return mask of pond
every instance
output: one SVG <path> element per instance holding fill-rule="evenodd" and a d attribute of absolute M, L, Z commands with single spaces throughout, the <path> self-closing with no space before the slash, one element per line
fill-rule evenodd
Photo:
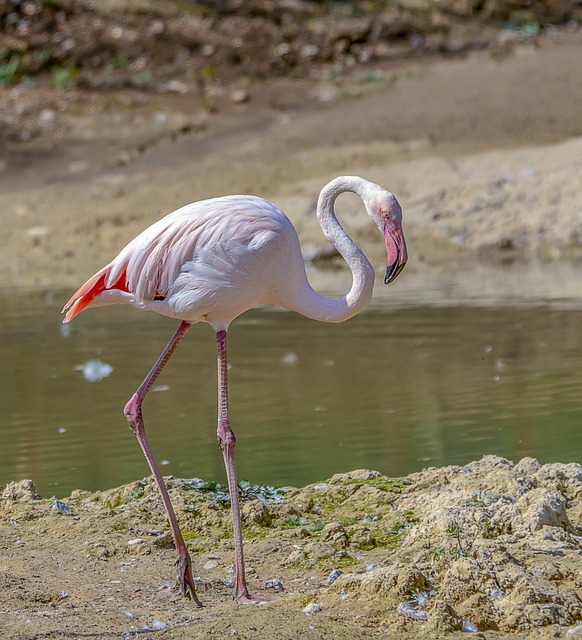
<path fill-rule="evenodd" d="M 413 278 L 392 300 L 387 293 L 361 315 L 340 325 L 318 323 L 285 311 L 269 308 L 250 311 L 232 324 L 229 340 L 231 421 L 237 437 L 237 463 L 240 479 L 275 485 L 304 485 L 354 468 L 372 468 L 394 477 L 436 465 L 463 464 L 490 452 L 513 459 L 534 455 L 543 462 L 582 460 L 582 309 L 556 300 L 533 304 L 531 299 L 478 306 L 471 300 L 441 295 L 437 305 L 434 285 L 424 299 L 418 297 L 419 281 Z M 123 416 L 122 409 L 173 332 L 175 321 L 119 306 L 86 311 L 69 325 L 61 325 L 60 310 L 70 291 L 5 291 L 0 292 L 1 408 L 0 484 L 31 477 L 44 497 L 68 495 L 73 489 L 103 490 L 150 474 L 138 445 Z M 192 327 L 143 406 L 146 428 L 164 474 L 224 481 L 224 470 L 216 439 L 216 360 L 214 336 L 207 324 Z M 95 359 L 105 364 L 100 381 L 88 381 L 82 366 Z"/>

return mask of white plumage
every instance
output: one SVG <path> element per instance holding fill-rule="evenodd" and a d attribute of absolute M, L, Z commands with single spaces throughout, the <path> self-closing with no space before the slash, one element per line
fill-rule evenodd
<path fill-rule="evenodd" d="M 388 259 L 385 283 L 393 281 L 407 262 L 407 252 L 402 230 L 402 211 L 395 197 L 380 186 L 360 178 L 343 176 L 334 180 L 323 188 L 318 200 L 317 213 L 323 232 L 346 261 L 353 274 L 352 287 L 346 295 L 336 299 L 323 298 L 312 289 L 306 275 L 298 237 L 292 224 L 282 211 L 271 202 L 254 196 L 226 196 L 193 203 L 174 211 L 139 234 L 107 265 L 86 282 L 66 304 L 64 322 L 68 322 L 85 308 L 115 303 L 125 303 L 182 320 L 181 324 L 142 384 L 126 405 L 124 413 L 140 444 L 157 482 L 173 533 L 177 553 L 178 579 L 181 590 L 199 603 L 192 574 L 191 561 L 160 471 L 146 437 L 141 408 L 145 396 L 191 324 L 202 321 L 208 322 L 215 329 L 217 342 L 219 411 L 217 432 L 226 467 L 233 515 L 236 575 L 235 599 L 239 602 L 253 602 L 257 600 L 249 595 L 244 568 L 242 532 L 234 458 L 235 436 L 229 424 L 226 346 L 227 331 L 232 320 L 245 311 L 260 304 L 273 303 L 297 311 L 310 318 L 331 322 L 343 321 L 365 308 L 371 299 L 375 272 L 361 250 L 347 235 L 335 217 L 334 201 L 341 192 L 353 191 L 361 198 L 370 217 L 384 237 Z"/>

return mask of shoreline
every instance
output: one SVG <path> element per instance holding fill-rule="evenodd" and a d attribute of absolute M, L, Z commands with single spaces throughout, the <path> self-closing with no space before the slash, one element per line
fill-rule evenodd
<path fill-rule="evenodd" d="M 69 637 L 90 632 L 98 635 L 144 633 L 156 637 L 179 639 L 235 632 L 242 638 L 301 638 L 313 626 L 322 637 L 361 638 L 413 638 L 456 637 L 462 626 L 482 639 L 568 637 L 582 627 L 582 585 L 576 578 L 582 541 L 582 466 L 578 464 L 540 464 L 531 457 L 515 463 L 490 455 L 461 467 L 430 468 L 403 478 L 390 478 L 366 469 L 340 474 L 300 489 L 246 486 L 243 511 L 249 577 L 254 593 L 277 596 L 274 600 L 259 607 L 235 606 L 231 599 L 230 513 L 221 485 L 168 477 L 167 482 L 193 557 L 198 588 L 206 609 L 200 610 L 176 592 L 173 577 L 173 549 L 161 502 L 151 478 L 102 492 L 76 491 L 57 505 L 53 499 L 40 499 L 31 481 L 9 484 L 2 493 L 0 521 L 4 562 L 0 604 L 12 610 L 0 627 L 13 638 Z M 310 615 L 303 611 L 310 603 L 318 605 Z"/>

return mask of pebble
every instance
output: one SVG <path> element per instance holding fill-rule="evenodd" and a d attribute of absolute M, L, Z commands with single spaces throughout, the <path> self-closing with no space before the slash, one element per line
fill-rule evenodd
<path fill-rule="evenodd" d="M 329 574 L 327 582 L 328 586 L 334 583 L 343 573 L 340 569 L 335 569 Z"/>
<path fill-rule="evenodd" d="M 310 603 L 303 609 L 303 613 L 304 613 L 309 616 L 317 613 L 321 611 L 322 609 L 321 605 L 317 603 Z"/>
<path fill-rule="evenodd" d="M 155 630 L 159 630 L 163 629 L 167 627 L 167 624 L 159 620 L 154 620 L 151 625 L 150 628 Z"/>
<path fill-rule="evenodd" d="M 154 538 L 153 543 L 156 547 L 161 548 L 173 548 L 174 544 L 171 532 L 169 531 L 167 532 L 161 533 Z"/>
<path fill-rule="evenodd" d="M 284 590 L 284 588 L 283 584 L 280 580 L 276 579 L 271 579 L 265 582 L 265 588 L 268 589 L 272 589 L 276 592 L 278 592 Z"/>
<path fill-rule="evenodd" d="M 231 101 L 236 104 L 241 104 L 249 101 L 250 97 L 249 92 L 245 89 L 236 89 L 231 92 L 230 97 Z"/>
<path fill-rule="evenodd" d="M 31 238 L 39 238 L 49 233 L 49 228 L 42 226 L 35 226 L 27 229 L 26 235 Z"/>

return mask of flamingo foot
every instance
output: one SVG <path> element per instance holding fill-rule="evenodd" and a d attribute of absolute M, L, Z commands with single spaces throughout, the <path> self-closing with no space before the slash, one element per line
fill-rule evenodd
<path fill-rule="evenodd" d="M 261 604 L 265 602 L 269 602 L 277 598 L 266 596 L 252 596 L 247 592 L 240 595 L 236 596 L 235 601 L 239 604 L 245 604 L 257 605 Z"/>
<path fill-rule="evenodd" d="M 193 600 L 200 607 L 204 606 L 197 596 L 194 579 L 192 573 L 191 560 L 189 555 L 186 551 L 184 554 L 180 554 L 176 560 L 177 570 L 177 579 L 180 590 L 183 595 Z"/>

